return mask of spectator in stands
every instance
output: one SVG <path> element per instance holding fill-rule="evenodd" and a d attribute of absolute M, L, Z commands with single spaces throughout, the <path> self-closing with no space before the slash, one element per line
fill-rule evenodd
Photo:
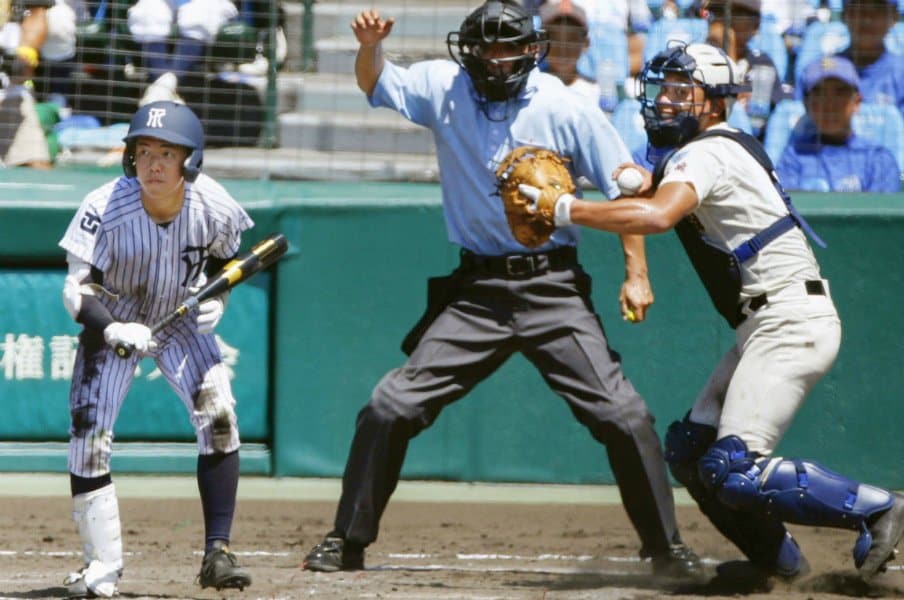
<path fill-rule="evenodd" d="M 35 94 L 38 99 L 50 101 L 55 99 L 51 94 L 68 98 L 72 94 L 71 75 L 75 66 L 73 60 L 76 54 L 77 9 L 87 14 L 87 8 L 82 0 L 56 0 L 46 9 L 47 37 L 40 49 L 40 62 L 34 73 Z"/>
<path fill-rule="evenodd" d="M 152 82 L 139 104 L 162 100 L 178 101 L 176 88 L 179 79 L 202 68 L 204 56 L 208 45 L 214 41 L 221 27 L 238 16 L 236 5 L 230 0 L 189 0 L 182 2 L 175 0 L 138 0 L 128 11 L 128 26 L 133 39 L 141 46 L 141 68 L 145 69 Z M 169 48 L 174 24 L 177 35 L 170 53 Z"/>
<path fill-rule="evenodd" d="M 774 62 L 768 55 L 749 47 L 750 40 L 756 35 L 761 23 L 761 0 L 732 0 L 730 14 L 726 6 L 726 0 L 704 0 L 700 3 L 699 16 L 709 22 L 707 42 L 724 50 L 744 72 L 744 82 L 751 84 L 752 91 L 739 94 L 735 109 L 742 108 L 749 114 L 753 134 L 761 140 L 765 129 L 765 123 L 774 106 L 782 99 L 791 96 L 791 89 L 785 87 Z"/>
<path fill-rule="evenodd" d="M 649 28 L 654 19 L 646 0 L 569 0 L 584 10 L 588 24 L 591 28 L 596 23 L 608 23 L 616 25 L 628 36 L 629 62 L 629 70 L 632 75 L 640 72 L 643 67 L 643 51 L 645 38 L 644 34 Z M 535 0 L 527 0 L 524 4 L 527 9 L 536 9 L 542 3 Z M 547 3 L 557 3 L 563 0 L 546 0 Z"/>
<path fill-rule="evenodd" d="M 861 104 L 861 82 L 853 64 L 842 56 L 820 58 L 806 66 L 800 78 L 807 112 L 798 124 L 776 166 L 777 175 L 788 190 L 847 192 L 899 192 L 901 175 L 894 156 L 889 149 L 857 137 L 852 130 L 852 119 Z"/>
<path fill-rule="evenodd" d="M 11 3 L 0 3 L 0 47 L 3 70 L 0 74 L 0 166 L 27 166 L 37 168 L 51 168 L 51 163 L 47 142 L 37 114 L 31 89 L 31 80 L 40 59 L 40 51 L 47 38 L 47 10 L 55 0 L 15 0 Z"/>
<path fill-rule="evenodd" d="M 842 14 L 842 19 L 850 31 L 851 45 L 842 54 L 855 65 L 861 82 L 861 91 L 864 102 L 894 104 L 904 113 L 904 57 L 890 53 L 885 47 L 884 38 L 895 24 L 898 16 L 898 0 L 844 0 Z"/>
<path fill-rule="evenodd" d="M 579 56 L 589 47 L 588 29 L 585 11 L 570 0 L 562 0 L 558 2 L 546 2 L 539 7 L 539 14 L 548 36 L 549 50 L 545 60 L 546 71 L 562 80 L 570 89 L 596 103 L 599 96 L 599 87 L 595 82 L 581 76 L 577 68 Z"/>

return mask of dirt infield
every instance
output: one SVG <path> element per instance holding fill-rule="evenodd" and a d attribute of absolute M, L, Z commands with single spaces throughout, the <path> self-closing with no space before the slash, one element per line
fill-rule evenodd
<path fill-rule="evenodd" d="M 298 569 L 304 553 L 330 528 L 334 503 L 240 500 L 232 546 L 255 580 L 245 592 L 202 590 L 193 582 L 201 561 L 199 550 L 202 528 L 199 501 L 188 499 L 142 500 L 127 498 L 120 500 L 126 561 L 119 594 L 124 598 L 236 598 L 535 599 L 738 598 L 824 599 L 862 596 L 904 599 L 904 572 L 899 561 L 869 589 L 858 582 L 849 556 L 855 535 L 846 531 L 799 528 L 795 530 L 813 568 L 810 575 L 795 583 L 769 582 L 767 588 L 754 588 L 740 581 L 724 583 L 710 579 L 696 584 L 653 580 L 649 564 L 635 558 L 638 544 L 621 507 L 611 505 L 393 502 L 387 510 L 380 539 L 367 551 L 367 571 L 319 575 Z M 78 538 L 70 517 L 70 500 L 64 497 L 44 498 L 0 497 L 0 598 L 63 598 L 62 578 L 78 565 Z M 704 557 L 710 577 L 718 562 L 740 558 L 738 552 L 726 544 L 693 507 L 681 506 L 678 513 L 686 541 Z"/>

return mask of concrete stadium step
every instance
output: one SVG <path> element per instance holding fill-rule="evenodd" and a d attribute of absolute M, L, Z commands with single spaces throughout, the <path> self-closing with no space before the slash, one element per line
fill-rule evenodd
<path fill-rule="evenodd" d="M 298 78 L 295 103 L 292 107 L 288 107 L 280 112 L 298 111 L 302 112 L 313 111 L 327 111 L 361 113 L 371 110 L 364 93 L 358 88 L 354 75 L 333 73 L 305 73 Z"/>
<path fill-rule="evenodd" d="M 444 2 L 407 2 L 403 4 L 393 4 L 376 6 L 382 18 L 392 17 L 396 20 L 390 38 L 395 37 L 436 37 L 445 40 L 447 32 L 458 29 L 463 19 L 471 9 L 481 3 L 476 1 L 458 2 L 450 1 Z M 348 36 L 353 38 L 350 25 L 355 16 L 363 10 L 373 8 L 374 4 L 360 4 L 339 2 L 341 3 L 314 3 L 315 35 L 318 39 L 336 36 Z"/>
<path fill-rule="evenodd" d="M 405 66 L 420 60 L 435 58 L 448 58 L 449 56 L 444 35 L 442 38 L 420 37 L 397 37 L 392 35 L 384 40 L 383 46 L 386 57 L 394 63 Z M 353 35 L 343 35 L 315 41 L 315 49 L 317 56 L 317 70 L 322 73 L 353 73 L 355 57 L 359 46 Z"/>
<path fill-rule="evenodd" d="M 427 129 L 409 122 L 393 111 L 384 108 L 368 109 L 363 113 L 339 113 L 328 111 L 291 112 L 279 115 L 279 145 L 283 148 L 299 148 L 330 152 L 356 151 L 364 149 L 374 152 L 425 154 L 434 154 L 433 134 Z"/>

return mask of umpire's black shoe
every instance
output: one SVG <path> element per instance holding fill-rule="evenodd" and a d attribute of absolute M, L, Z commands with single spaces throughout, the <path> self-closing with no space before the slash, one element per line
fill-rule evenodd
<path fill-rule="evenodd" d="M 904 537 L 904 494 L 894 494 L 894 505 L 876 518 L 869 526 L 869 530 L 872 537 L 872 544 L 859 570 L 861 576 L 867 583 L 879 573 L 886 571 L 886 564 L 895 558 L 897 552 L 896 547 Z"/>
<path fill-rule="evenodd" d="M 227 546 L 216 546 L 205 554 L 198 580 L 202 588 L 212 587 L 219 591 L 224 588 L 232 588 L 241 590 L 251 585 L 251 576 L 239 566 L 235 555 L 229 551 Z"/>
<path fill-rule="evenodd" d="M 318 544 L 308 553 L 302 565 L 303 570 L 322 572 L 348 571 L 364 569 L 364 549 L 360 547 L 347 543 L 344 539 L 333 534 L 328 534 L 322 542 Z"/>
<path fill-rule="evenodd" d="M 703 577 L 703 568 L 700 558 L 688 547 L 684 543 L 672 544 L 666 552 L 651 556 L 653 574 L 658 577 L 662 577 L 686 579 L 699 579 Z"/>

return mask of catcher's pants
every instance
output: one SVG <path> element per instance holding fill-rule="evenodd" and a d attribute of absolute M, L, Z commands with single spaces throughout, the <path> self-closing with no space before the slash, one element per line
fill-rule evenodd
<path fill-rule="evenodd" d="M 803 282 L 792 284 L 769 296 L 767 304 L 748 317 L 736 330 L 736 342 L 723 357 L 699 395 L 690 415 L 690 421 L 716 427 L 720 438 L 735 434 L 747 444 L 748 450 L 766 457 L 770 456 L 787 430 L 811 389 L 831 368 L 839 350 L 841 335 L 840 320 L 828 291 L 828 282 L 824 281 L 825 294 L 809 294 Z"/>
<path fill-rule="evenodd" d="M 606 445 L 609 459 L 627 512 L 641 538 L 643 556 L 663 553 L 671 542 L 678 539 L 672 492 L 667 476 L 661 444 L 645 402 L 622 373 L 619 355 L 609 348 L 603 331 L 589 301 L 590 279 L 579 266 L 519 279 L 481 273 L 466 273 L 450 303 L 431 324 L 404 365 L 386 374 L 376 387 L 368 404 L 360 411 L 344 475 L 343 490 L 336 516 L 336 529 L 351 542 L 366 545 L 377 539 L 379 521 L 398 480 L 410 438 L 431 425 L 445 406 L 457 400 L 501 366 L 514 352 L 520 352 L 539 370 L 550 387 L 566 401 L 579 422 L 586 426 L 594 438 Z"/>

